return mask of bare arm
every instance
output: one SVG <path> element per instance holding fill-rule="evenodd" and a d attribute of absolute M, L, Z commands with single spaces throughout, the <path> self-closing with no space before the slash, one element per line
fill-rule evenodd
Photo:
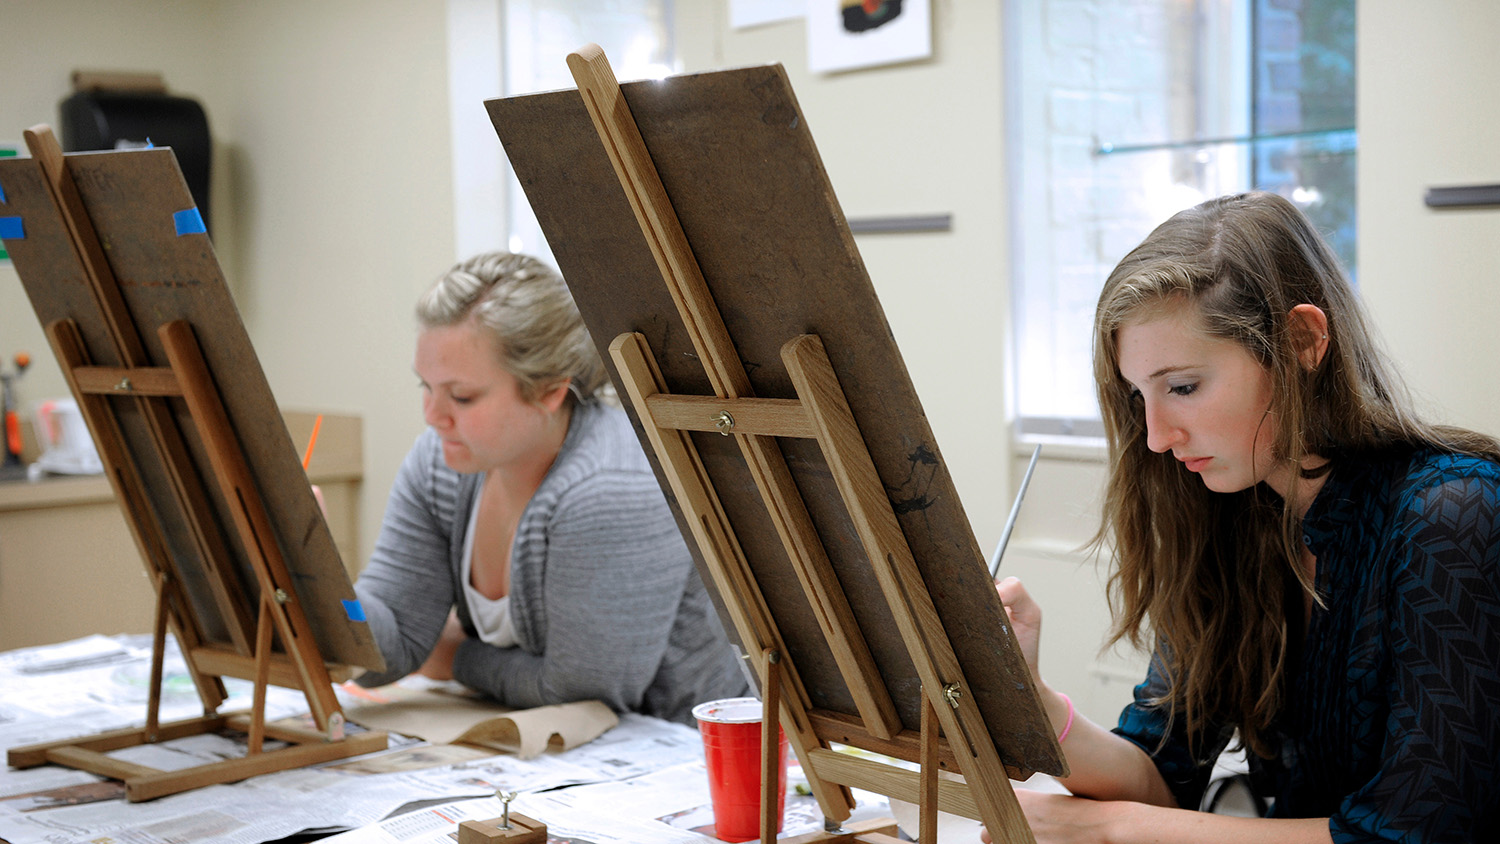
<path fill-rule="evenodd" d="M 1017 789 L 1017 796 L 1039 844 L 1062 842 L 1095 842 L 1101 844 L 1204 842 L 1291 844 L 1331 842 L 1328 818 L 1291 820 L 1227 817 L 1180 808 L 1155 764 L 1137 745 L 1076 713 L 1062 746 L 1071 774 L 1059 781 L 1072 792 L 1072 796 Z M 997 588 L 1036 683 L 1046 712 L 1057 731 L 1068 721 L 1068 702 L 1041 680 L 1037 665 L 1042 611 L 1017 579 L 1008 577 Z"/>
<path fill-rule="evenodd" d="M 1036 792 L 1018 788 L 1017 795 L 1038 844 L 1082 844 L 1089 841 L 1098 844 L 1159 844 L 1211 842 L 1218 844 L 1331 844 L 1328 819 L 1282 819 L 1240 818 L 1125 801 L 1097 801 L 1073 796 Z"/>
<path fill-rule="evenodd" d="M 1070 776 L 1058 780 L 1075 795 L 1096 800 L 1120 800 L 1146 803 L 1155 806 L 1177 808 L 1177 803 L 1156 766 L 1140 747 L 1075 712 L 1074 721 L 1062 746 L 1070 771 Z M 1059 694 L 1042 683 L 1040 690 L 1049 718 L 1055 726 L 1066 723 L 1067 704 Z"/>
<path fill-rule="evenodd" d="M 1075 795 L 1101 800 L 1128 800 L 1175 808 L 1175 800 L 1156 767 L 1138 746 L 1076 713 L 1062 746 L 1071 774 L 1060 781 Z M 1007 578 L 996 586 L 1055 732 L 1060 731 L 1068 719 L 1068 702 L 1040 679 L 1038 655 L 1042 615 L 1040 607 L 1017 578 Z"/>

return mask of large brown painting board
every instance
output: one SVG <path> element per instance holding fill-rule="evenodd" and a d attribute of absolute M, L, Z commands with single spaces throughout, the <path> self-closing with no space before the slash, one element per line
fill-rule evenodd
<path fill-rule="evenodd" d="M 929 593 L 1002 760 L 1015 770 L 1061 773 L 1060 754 L 957 494 L 785 74 L 776 64 L 620 86 L 757 397 L 797 398 L 780 353 L 784 342 L 806 333 L 820 336 Z M 607 346 L 628 331 L 644 334 L 670 393 L 715 394 L 578 91 L 571 90 L 487 101 L 490 117 L 601 353 L 619 383 Z M 691 435 L 815 709 L 854 716 L 856 707 L 735 441 L 713 432 Z M 923 695 L 920 679 L 816 440 L 784 438 L 777 441 L 906 730 L 920 730 Z M 997 428 L 995 448 L 1006 447 Z"/>
<path fill-rule="evenodd" d="M 355 603 L 353 590 L 225 281 L 207 233 L 193 230 L 194 203 L 170 148 L 66 155 L 68 167 L 148 358 L 143 365 L 163 367 L 170 365 L 156 327 L 178 320 L 191 324 L 276 532 L 276 539 L 322 657 L 329 662 L 377 668 L 384 662 Z M 42 325 L 69 318 L 76 324 L 93 365 L 123 366 L 64 219 L 49 196 L 39 161 L 29 158 L 0 160 L 0 217 L 19 218 L 24 237 L 6 240 L 6 247 Z M 204 559 L 180 508 L 171 498 L 168 471 L 137 404 L 126 399 L 111 402 L 132 461 L 139 471 L 151 512 L 139 516 L 155 519 L 205 645 L 244 640 L 243 619 L 235 620 L 213 596 L 206 574 L 214 563 Z M 233 526 L 230 508 L 212 479 L 212 468 L 184 402 L 172 402 L 172 413 L 225 539 L 245 605 L 253 609 L 260 600 L 259 587 Z M 59 612 L 69 611 L 66 594 L 36 597 L 56 604 Z"/>

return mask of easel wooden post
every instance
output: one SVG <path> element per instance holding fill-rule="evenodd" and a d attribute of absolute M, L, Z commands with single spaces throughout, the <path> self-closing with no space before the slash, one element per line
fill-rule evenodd
<path fill-rule="evenodd" d="M 821 341 L 812 334 L 788 338 L 780 353 L 795 386 L 798 399 L 757 399 L 634 120 L 603 53 L 593 44 L 567 58 L 582 98 L 715 392 L 712 396 L 669 395 L 644 335 L 622 334 L 609 347 L 627 398 L 638 416 L 746 650 L 761 657 L 763 699 L 785 728 L 827 818 L 843 822 L 853 806 L 847 785 L 921 802 L 921 830 L 932 835 L 938 806 L 984 821 L 997 841 L 1033 841 L 1007 775 L 929 595 Z M 689 431 L 716 431 L 736 439 L 858 708 L 861 732 L 879 742 L 891 742 L 902 727 L 872 656 L 828 564 L 801 498 L 773 437 L 816 438 L 922 682 L 921 774 L 834 753 L 813 719 L 812 707 L 743 555 Z M 768 717 L 764 735 L 762 844 L 775 841 L 771 801 L 775 734 Z M 967 783 L 937 782 L 939 744 L 948 746 Z M 804 837 L 798 841 L 880 840 L 884 832 L 852 834 L 842 831 Z"/>
<path fill-rule="evenodd" d="M 50 199 L 63 221 L 99 313 L 106 324 L 117 366 L 94 366 L 76 322 L 65 318 L 46 325 L 49 339 L 91 431 L 157 593 L 150 686 L 145 727 L 10 749 L 8 764 L 21 768 L 52 762 L 124 780 L 130 801 L 146 800 L 203 786 L 384 749 L 387 738 L 382 731 L 348 735 L 332 684 L 263 499 L 191 324 L 181 320 L 166 322 L 157 331 L 170 365 L 153 365 L 60 148 L 48 127 L 40 126 L 24 133 L 31 153 L 41 167 Z M 189 526 L 192 545 L 207 565 L 194 575 L 206 580 L 228 632 L 229 643 L 210 642 L 182 585 L 185 575 L 173 558 L 140 471 L 122 432 L 122 411 L 146 419 L 153 450 L 171 475 L 171 502 Z M 228 726 L 249 733 L 247 757 L 172 772 L 115 760 L 106 751 L 220 730 Z M 228 550 L 230 543 L 209 505 L 209 498 L 172 409 L 171 402 L 185 403 L 196 437 L 209 457 L 209 470 L 231 512 L 235 539 L 246 555 L 261 597 L 253 603 L 244 596 Z M 159 720 L 167 629 L 177 635 L 188 670 L 205 708 L 203 717 L 162 724 Z M 316 730 L 278 727 L 265 724 L 265 692 L 269 683 L 300 689 L 307 699 Z M 249 716 L 216 715 L 226 698 L 223 677 L 252 680 L 255 700 Z M 290 748 L 264 750 L 266 737 L 291 743 Z M 273 633 L 283 652 L 273 652 Z"/>

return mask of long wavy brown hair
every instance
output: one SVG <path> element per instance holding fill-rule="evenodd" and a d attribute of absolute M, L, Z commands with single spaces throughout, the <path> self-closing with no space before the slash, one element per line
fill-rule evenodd
<path fill-rule="evenodd" d="M 1338 461 L 1400 442 L 1491 456 L 1500 454 L 1494 440 L 1475 433 L 1421 422 L 1372 335 L 1367 318 L 1336 257 L 1308 219 L 1291 203 L 1273 193 L 1249 193 L 1212 199 L 1165 221 L 1119 263 L 1104 285 L 1096 312 L 1093 365 L 1110 458 L 1103 523 L 1093 545 L 1116 558 L 1108 586 L 1115 620 L 1109 643 L 1149 644 L 1165 669 L 1169 691 L 1155 704 L 1184 719 L 1194 740 L 1208 723 L 1237 725 L 1243 745 L 1263 757 L 1272 754 L 1265 735 L 1283 704 L 1288 648 L 1288 612 L 1301 613 L 1307 595 L 1319 600 L 1300 562 L 1300 515 L 1308 505 L 1294 489 L 1285 500 L 1262 484 L 1234 493 L 1213 493 L 1170 454 L 1148 449 L 1143 408 L 1119 372 L 1117 336 L 1122 325 L 1146 321 L 1183 302 L 1195 310 L 1204 333 L 1240 344 L 1270 375 L 1273 399 L 1267 419 L 1272 456 L 1309 478 L 1328 472 Z M 1302 360 L 1309 336 L 1289 314 L 1304 302 L 1319 307 L 1328 318 L 1328 348 L 1320 363 L 1310 369 Z"/>

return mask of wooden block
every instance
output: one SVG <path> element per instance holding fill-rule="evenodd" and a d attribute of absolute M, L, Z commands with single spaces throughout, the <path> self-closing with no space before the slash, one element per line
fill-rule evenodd
<path fill-rule="evenodd" d="M 497 818 L 481 821 L 464 821 L 459 824 L 458 833 L 458 844 L 547 844 L 547 829 L 545 824 L 523 815 L 514 812 L 509 815 L 510 829 L 500 827 L 501 819 Z"/>

